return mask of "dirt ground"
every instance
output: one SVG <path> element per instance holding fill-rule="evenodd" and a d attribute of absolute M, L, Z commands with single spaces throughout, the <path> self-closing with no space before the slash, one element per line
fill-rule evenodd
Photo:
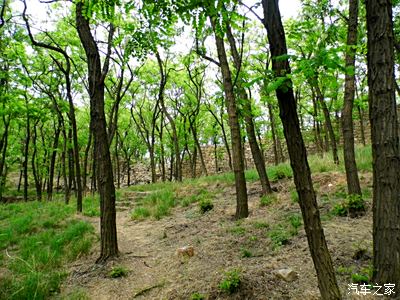
<path fill-rule="evenodd" d="M 299 205 L 291 200 L 290 192 L 294 187 L 291 179 L 283 179 L 272 184 L 278 190 L 277 200 L 268 206 L 261 208 L 259 196 L 261 189 L 258 183 L 248 183 L 250 216 L 243 221 L 235 221 L 233 217 L 235 210 L 235 187 L 216 183 L 205 187 L 215 195 L 213 210 L 204 214 L 199 213 L 198 204 L 194 203 L 187 207 L 178 207 L 173 210 L 171 215 L 160 220 L 151 219 L 140 221 L 133 221 L 130 216 L 130 212 L 135 203 L 135 192 L 126 192 L 123 200 L 133 203 L 117 212 L 118 241 L 121 254 L 119 258 L 108 263 L 104 266 L 94 266 L 94 262 L 99 254 L 98 243 L 90 255 L 82 258 L 70 266 L 70 275 L 62 289 L 61 298 L 71 298 L 79 292 L 91 299 L 189 299 L 193 293 L 198 292 L 210 299 L 320 299 L 317 281 L 304 230 L 300 227 L 298 235 L 292 237 L 287 245 L 277 248 L 273 247 L 268 231 L 291 214 L 300 214 Z M 347 292 L 351 277 L 342 269 L 352 267 L 357 271 L 368 265 L 372 256 L 372 223 L 371 200 L 367 199 L 368 211 L 363 217 L 355 218 L 327 216 L 333 205 L 332 199 L 337 191 L 345 186 L 344 174 L 332 172 L 317 174 L 313 177 L 318 197 L 326 237 L 335 268 L 343 270 L 337 272 L 337 279 L 344 299 L 373 299 L 365 296 L 358 298 Z M 233 269 L 238 269 L 241 275 L 241 284 L 238 292 L 230 295 L 223 292 L 218 287 L 226 272 Z M 275 277 L 274 271 L 283 268 L 290 268 L 298 274 L 298 278 L 290 283 Z M 127 276 L 113 279 L 108 275 L 114 266 L 122 266 L 128 270 Z M 177 248 L 190 245 L 194 247 L 194 257 L 182 257 L 177 254 Z M 361 180 L 363 188 L 370 188 L 372 180 L 370 173 L 362 173 Z M 98 229 L 98 218 L 84 218 L 90 222 Z M 251 253 L 250 257 L 243 257 L 243 248 Z M 360 258 L 354 256 L 361 248 L 363 253 Z"/>

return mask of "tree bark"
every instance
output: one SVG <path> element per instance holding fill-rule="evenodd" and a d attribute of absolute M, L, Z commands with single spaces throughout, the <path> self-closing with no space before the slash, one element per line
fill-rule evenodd
<path fill-rule="evenodd" d="M 321 223 L 316 197 L 312 182 L 310 169 L 308 163 L 305 145 L 301 134 L 294 96 L 293 92 L 291 79 L 288 77 L 281 87 L 276 90 L 280 111 L 280 115 L 283 125 L 296 187 L 299 197 L 299 202 L 302 213 L 305 229 L 307 236 L 309 247 L 316 271 L 322 299 L 341 299 L 340 292 L 338 287 L 332 262 L 327 246 Z M 282 77 L 290 74 L 290 68 L 288 59 L 277 58 L 287 54 L 287 49 L 284 30 L 281 20 L 279 8 L 278 4 L 278 0 L 262 0 L 264 15 L 263 23 L 266 29 L 272 58 L 272 69 L 276 76 Z"/>
<path fill-rule="evenodd" d="M 399 297 L 400 275 L 400 224 L 399 220 L 400 210 L 400 159 L 397 112 L 395 95 L 394 58 L 394 39 L 392 15 L 392 0 L 376 1 L 366 0 L 368 49 L 367 57 L 368 63 L 369 111 L 371 131 L 373 170 L 373 282 L 382 283 L 391 283 L 396 285 L 394 297 Z"/>
<path fill-rule="evenodd" d="M 29 186 L 28 179 L 28 158 L 29 152 L 30 132 L 30 119 L 29 112 L 27 112 L 26 121 L 26 135 L 24 147 L 24 156 L 23 167 L 24 187 L 24 201 L 28 201 L 28 184 Z M 28 103 L 27 96 L 25 96 L 26 106 L 28 111 Z"/>
<path fill-rule="evenodd" d="M 345 73 L 345 81 L 344 104 L 342 114 L 343 145 L 344 161 L 345 166 L 348 192 L 350 194 L 356 194 L 361 196 L 361 190 L 355 157 L 353 120 L 353 108 L 355 93 L 355 74 L 354 74 L 357 39 L 358 23 L 358 6 L 359 0 L 349 0 L 349 16 L 348 23 L 347 46 L 348 48 L 346 54 L 346 69 L 351 69 L 353 73 Z"/>
<path fill-rule="evenodd" d="M 246 218 L 248 215 L 248 207 L 247 190 L 244 171 L 244 167 L 243 154 L 240 129 L 237 106 L 233 88 L 233 84 L 230 71 L 224 44 L 224 40 L 220 36 L 220 32 L 217 31 L 216 26 L 216 16 L 211 16 L 210 20 L 213 28 L 216 44 L 221 71 L 223 79 L 224 93 L 225 93 L 231 136 L 233 167 L 235 177 L 236 197 L 237 204 L 236 209 L 236 218 Z"/>
<path fill-rule="evenodd" d="M 108 71 L 108 67 L 110 52 L 109 50 L 102 70 L 101 66 L 99 50 L 90 30 L 89 20 L 83 15 L 83 1 L 76 3 L 76 23 L 79 36 L 87 57 L 89 87 L 90 103 L 91 128 L 94 140 L 97 179 L 100 196 L 101 254 L 96 263 L 104 262 L 110 258 L 118 256 L 115 201 L 116 199 L 111 160 L 109 148 L 104 109 L 104 81 Z M 112 32 L 109 33 L 109 49 L 111 46 Z M 111 26 L 111 32 L 113 27 Z"/>

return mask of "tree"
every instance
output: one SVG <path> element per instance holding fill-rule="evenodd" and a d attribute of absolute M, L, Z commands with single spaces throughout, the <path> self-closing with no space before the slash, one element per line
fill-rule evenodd
<path fill-rule="evenodd" d="M 392 0 L 376 1 L 366 0 L 367 19 L 368 55 L 369 116 L 371 125 L 372 154 L 373 164 L 373 282 L 384 283 L 394 283 L 397 288 L 400 284 L 400 228 L 399 218 L 400 212 L 400 157 L 398 124 L 395 95 L 394 58 L 394 42 L 392 12 Z M 398 297 L 398 290 L 394 296 Z"/>
<path fill-rule="evenodd" d="M 91 32 L 90 27 L 89 19 L 85 11 L 83 1 L 76 3 L 76 24 L 79 36 L 87 57 L 91 120 L 90 125 L 94 140 L 94 152 L 95 150 L 97 184 L 100 196 L 100 216 L 101 238 L 101 251 L 100 256 L 97 260 L 98 263 L 104 262 L 108 259 L 119 255 L 118 254 L 115 200 L 116 200 L 115 189 L 109 147 L 104 109 L 104 100 L 105 78 L 108 72 L 112 40 L 114 28 L 111 22 L 110 26 L 108 40 L 107 55 L 103 67 L 101 66 L 99 50 Z"/>
<path fill-rule="evenodd" d="M 214 8 L 214 12 L 209 13 L 209 17 L 212 27 L 214 33 L 217 50 L 220 69 L 222 74 L 224 90 L 231 134 L 232 153 L 233 163 L 233 168 L 235 177 L 236 197 L 237 204 L 235 218 L 244 218 L 248 216 L 248 207 L 247 190 L 244 171 L 244 164 L 242 143 L 240 129 L 237 104 L 234 92 L 234 87 L 227 57 L 223 38 L 224 36 L 224 32 L 221 28 L 221 20 L 218 12 Z"/>
<path fill-rule="evenodd" d="M 287 76 L 290 75 L 290 69 L 289 62 L 287 58 L 287 49 L 285 35 L 279 11 L 278 0 L 262 0 L 264 15 L 263 23 L 267 31 L 272 59 L 272 69 L 275 73 L 276 78 L 282 82 L 276 90 L 276 94 L 280 109 L 280 116 L 282 121 L 295 183 L 304 222 L 305 229 L 311 254 L 317 274 L 318 283 L 322 299 L 341 299 L 340 292 L 338 287 L 332 262 L 327 246 L 321 223 L 316 197 L 312 182 L 310 169 L 308 164 L 306 150 L 300 129 L 291 79 Z"/>
<path fill-rule="evenodd" d="M 347 36 L 347 40 L 346 65 L 347 72 L 345 76 L 345 81 L 344 104 L 342 114 L 343 146 L 344 160 L 346 173 L 348 192 L 350 194 L 356 194 L 361 196 L 361 190 L 357 171 L 357 167 L 355 158 L 354 141 L 353 118 L 352 116 L 353 112 L 353 106 L 355 94 L 355 74 L 354 70 L 355 66 L 355 58 L 357 42 L 358 20 L 358 0 L 350 0 L 349 3 L 348 31 Z"/>

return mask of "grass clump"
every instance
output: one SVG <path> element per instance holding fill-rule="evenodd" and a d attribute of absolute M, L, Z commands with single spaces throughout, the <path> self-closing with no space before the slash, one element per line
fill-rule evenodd
<path fill-rule="evenodd" d="M 241 257 L 244 258 L 249 258 L 253 257 L 253 255 L 251 251 L 247 249 L 243 248 L 241 250 Z"/>
<path fill-rule="evenodd" d="M 276 201 L 276 196 L 274 195 L 263 195 L 260 199 L 260 206 L 265 207 L 270 205 L 274 202 Z"/>
<path fill-rule="evenodd" d="M 351 276 L 352 283 L 356 283 L 361 284 L 363 283 L 368 284 L 369 282 L 369 276 L 364 274 L 354 273 Z"/>
<path fill-rule="evenodd" d="M 75 214 L 75 202 L 68 205 L 58 201 L 48 202 L 33 202 L 23 202 L 6 205 L 0 205 L 0 246 L 1 253 L 7 251 L 8 255 L 3 257 L 0 261 L 0 268 L 7 271 L 3 272 L 0 285 L 0 298 L 11 299 L 45 299 L 58 292 L 61 284 L 67 275 L 64 268 L 64 264 L 88 253 L 95 238 L 93 227 L 88 223 L 70 218 Z"/>
<path fill-rule="evenodd" d="M 268 233 L 268 235 L 271 240 L 273 244 L 273 249 L 276 249 L 284 245 L 288 244 L 291 237 L 292 236 L 288 230 L 284 226 L 280 225 L 278 225 Z"/>
<path fill-rule="evenodd" d="M 232 270 L 225 273 L 225 276 L 219 285 L 220 290 L 229 294 L 232 294 L 238 291 L 240 286 L 241 281 L 240 276 L 240 272 L 237 268 Z"/>
<path fill-rule="evenodd" d="M 205 300 L 206 298 L 206 296 L 198 292 L 196 292 L 192 294 L 191 293 L 190 300 Z"/>
<path fill-rule="evenodd" d="M 292 190 L 290 193 L 290 197 L 293 203 L 297 203 L 299 202 L 299 198 L 298 194 L 296 190 Z"/>
<path fill-rule="evenodd" d="M 213 209 L 215 207 L 210 199 L 202 199 L 199 203 L 200 212 L 204 214 L 205 213 Z"/>
<path fill-rule="evenodd" d="M 99 195 L 95 195 L 97 196 L 87 196 L 83 198 L 83 204 L 82 202 L 83 208 L 83 215 L 91 217 L 99 217 L 100 215 L 100 202 Z"/>
<path fill-rule="evenodd" d="M 140 207 L 140 206 L 134 209 L 131 214 L 131 218 L 135 220 L 140 220 L 145 219 L 151 216 L 151 213 L 149 209 L 144 207 Z"/>
<path fill-rule="evenodd" d="M 128 272 L 128 271 L 125 267 L 121 266 L 116 266 L 114 267 L 113 267 L 109 274 L 109 277 L 114 278 L 118 278 L 127 276 Z"/>

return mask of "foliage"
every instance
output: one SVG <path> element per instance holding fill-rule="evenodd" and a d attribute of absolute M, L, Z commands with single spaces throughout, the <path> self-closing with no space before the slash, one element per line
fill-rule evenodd
<path fill-rule="evenodd" d="M 226 272 L 224 277 L 222 281 L 220 282 L 219 287 L 221 290 L 229 294 L 232 294 L 238 291 L 240 287 L 241 280 L 240 275 L 240 270 L 236 269 L 233 269 L 233 270 Z"/>
<path fill-rule="evenodd" d="M 354 273 L 351 275 L 351 279 L 353 283 L 357 283 L 359 284 L 363 283 L 368 284 L 369 282 L 369 278 L 368 276 L 363 274 Z"/>
<path fill-rule="evenodd" d="M 340 203 L 335 205 L 333 209 L 333 214 L 339 216 L 345 216 L 356 217 L 361 215 L 364 214 L 366 209 L 365 202 L 361 196 L 359 195 L 348 195 L 345 200 Z"/>

